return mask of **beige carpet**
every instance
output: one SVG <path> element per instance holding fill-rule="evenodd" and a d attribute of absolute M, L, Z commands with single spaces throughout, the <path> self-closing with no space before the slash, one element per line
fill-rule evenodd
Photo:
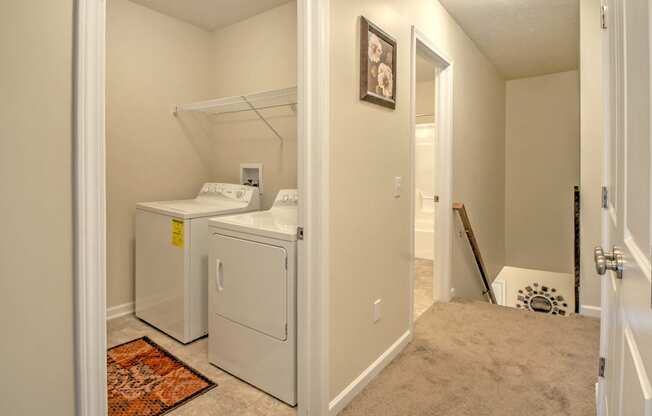
<path fill-rule="evenodd" d="M 596 414 L 594 385 L 597 380 L 597 369 L 599 334 L 599 321 L 579 316 L 565 317 L 554 317 L 476 302 L 457 302 L 448 304 L 436 304 L 422 315 L 416 324 L 414 340 L 399 357 L 384 370 L 341 414 L 345 416 L 406 416 L 410 415 L 455 416 L 592 416 Z"/>

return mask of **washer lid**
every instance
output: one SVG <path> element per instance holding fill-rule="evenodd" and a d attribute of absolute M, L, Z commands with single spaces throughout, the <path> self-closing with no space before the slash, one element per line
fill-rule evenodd
<path fill-rule="evenodd" d="M 244 214 L 224 216 L 213 218 L 209 220 L 209 226 L 213 232 L 218 232 L 222 229 L 282 240 L 293 241 L 297 241 L 298 211 L 296 206 L 274 206 L 269 210 L 252 212 Z"/>
<path fill-rule="evenodd" d="M 170 201 L 161 201 L 141 203 L 137 203 L 137 209 L 148 211 L 184 219 L 188 219 L 236 213 L 254 209 L 254 207 L 250 207 L 248 202 L 213 198 L 195 198 L 197 199 Z"/>

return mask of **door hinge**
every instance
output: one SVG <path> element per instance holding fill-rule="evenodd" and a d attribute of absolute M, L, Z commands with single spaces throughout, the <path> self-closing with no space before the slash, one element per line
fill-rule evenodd
<path fill-rule="evenodd" d="M 601 6 L 601 28 L 604 30 L 608 29 L 607 18 L 607 10 L 608 10 L 606 5 L 602 5 L 604 6 Z"/>
<path fill-rule="evenodd" d="M 609 197 L 608 188 L 605 186 L 603 186 L 602 189 L 602 196 L 601 205 L 603 209 L 608 209 L 609 205 Z"/>
<path fill-rule="evenodd" d="M 600 357 L 599 360 L 599 377 L 604 378 L 606 373 L 606 358 L 602 357 Z"/>
<path fill-rule="evenodd" d="M 304 231 L 303 227 L 298 227 L 297 230 L 297 239 L 300 240 L 304 240 Z"/>

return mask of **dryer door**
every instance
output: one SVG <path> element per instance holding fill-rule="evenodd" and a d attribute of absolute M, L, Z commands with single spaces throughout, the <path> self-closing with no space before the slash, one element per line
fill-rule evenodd
<path fill-rule="evenodd" d="M 236 323 L 283 341 L 287 340 L 287 253 L 284 248 L 246 240 L 213 234 L 211 240 L 209 267 L 210 311 Z"/>

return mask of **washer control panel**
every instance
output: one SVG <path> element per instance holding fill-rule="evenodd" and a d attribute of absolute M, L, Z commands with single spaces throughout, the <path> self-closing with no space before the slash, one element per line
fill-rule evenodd
<path fill-rule="evenodd" d="M 294 206 L 298 205 L 298 190 L 294 189 L 285 189 L 279 191 L 274 202 L 274 206 Z"/>
<path fill-rule="evenodd" d="M 202 188 L 199 194 L 199 197 L 214 197 L 223 198 L 240 201 L 247 201 L 251 200 L 255 188 L 243 185 L 220 183 L 205 183 Z"/>

